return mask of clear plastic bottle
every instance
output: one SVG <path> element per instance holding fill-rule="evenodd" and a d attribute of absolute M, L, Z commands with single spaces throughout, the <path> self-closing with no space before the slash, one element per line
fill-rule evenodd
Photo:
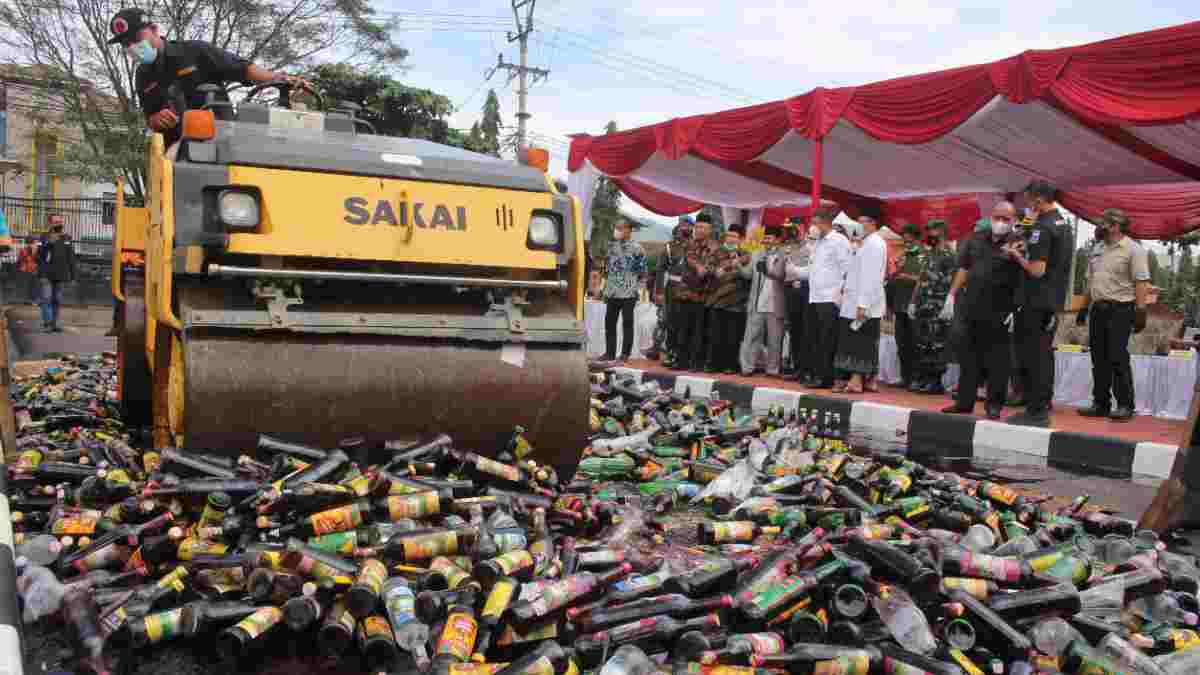
<path fill-rule="evenodd" d="M 1195 613 L 1183 610 L 1174 598 L 1166 594 L 1158 594 L 1138 598 L 1129 603 L 1127 607 L 1131 612 L 1143 619 L 1157 623 L 1185 624 L 1191 626 L 1195 626 L 1199 620 Z"/>
<path fill-rule="evenodd" d="M 883 587 L 874 599 L 873 604 L 879 616 L 887 626 L 894 639 L 906 650 L 922 654 L 930 654 L 938 647 L 924 613 L 903 590 L 892 587 Z"/>
<path fill-rule="evenodd" d="M 430 661 L 426 647 L 429 639 L 429 627 L 417 619 L 415 611 L 415 597 L 406 579 L 399 577 L 393 577 L 384 584 L 381 595 L 392 629 L 396 643 L 399 648 L 412 654 L 418 670 L 423 672 L 429 669 Z"/>
<path fill-rule="evenodd" d="M 1118 665 L 1129 670 L 1131 675 L 1164 675 L 1163 669 L 1149 656 L 1132 644 L 1114 633 L 1110 633 L 1101 640 L 1097 645 L 1098 650 Z"/>
<path fill-rule="evenodd" d="M 44 617 L 57 613 L 61 608 L 64 596 L 70 588 L 59 582 L 55 574 L 46 567 L 29 564 L 27 559 L 18 558 L 16 565 L 19 575 L 16 586 L 24 605 L 23 619 L 25 623 L 32 623 Z"/>
<path fill-rule="evenodd" d="M 642 649 L 632 644 L 627 644 L 618 648 L 599 671 L 599 675 L 651 675 L 657 672 L 658 667 L 645 653 Z"/>
<path fill-rule="evenodd" d="M 981 524 L 973 524 L 967 531 L 960 542 L 962 546 L 976 553 L 986 553 L 992 550 L 995 546 L 996 541 L 994 533 L 988 526 Z"/>
<path fill-rule="evenodd" d="M 1056 617 L 1039 621 L 1027 633 L 1038 650 L 1045 654 L 1058 658 L 1063 654 L 1072 641 L 1085 638 L 1063 618 Z"/>

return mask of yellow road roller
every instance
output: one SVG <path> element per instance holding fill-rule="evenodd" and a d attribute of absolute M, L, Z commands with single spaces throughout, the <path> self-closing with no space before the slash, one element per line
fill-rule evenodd
<path fill-rule="evenodd" d="M 149 143 L 145 206 L 127 205 L 119 188 L 112 287 L 119 304 L 119 387 L 125 415 L 131 423 L 152 425 L 155 445 L 231 453 L 252 449 L 260 433 L 329 448 L 353 436 L 375 445 L 447 431 L 459 447 L 492 456 L 517 424 L 525 428 L 535 460 L 571 474 L 586 440 L 590 388 L 585 357 L 583 236 L 578 201 L 558 191 L 546 173 L 546 152 L 531 148 L 518 163 L 421 140 L 376 135 L 351 105 L 320 113 L 291 105 L 288 83 L 272 83 L 258 87 L 236 106 L 221 102 L 211 84 L 207 106 L 181 114 L 181 140 L 169 149 L 159 133 Z M 254 102 L 262 87 L 278 89 L 274 104 Z"/>

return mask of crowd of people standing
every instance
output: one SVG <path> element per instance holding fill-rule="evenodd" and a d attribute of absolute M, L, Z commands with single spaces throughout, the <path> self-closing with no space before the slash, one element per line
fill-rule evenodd
<path fill-rule="evenodd" d="M 718 241 L 708 214 L 680 221 L 660 263 L 655 288 L 662 309 L 655 344 L 666 366 L 676 369 L 752 376 L 761 362 L 768 377 L 790 378 L 808 388 L 854 393 L 878 391 L 879 343 L 883 319 L 893 320 L 902 388 L 926 394 L 944 395 L 943 378 L 949 362 L 959 362 L 962 371 L 954 401 L 943 413 L 973 413 L 978 388 L 986 388 L 985 411 L 989 418 L 1001 419 L 1004 406 L 1024 405 L 1024 411 L 1007 419 L 1013 423 L 1047 427 L 1054 387 L 1054 341 L 1058 312 L 1066 303 L 1074 244 L 1073 233 L 1057 208 L 1055 187 L 1035 180 L 1024 191 L 1025 218 L 1019 220 L 1012 202 L 1000 202 L 969 236 L 952 245 L 944 221 L 888 226 L 904 240 L 901 253 L 892 256 L 875 217 L 861 216 L 852 235 L 834 221 L 841 210 L 835 207 L 816 209 L 805 228 L 800 221 L 764 229 L 761 249 L 750 253 L 742 248 L 743 227 L 731 224 Z M 1089 267 L 1096 405 L 1082 414 L 1124 420 L 1134 416 L 1127 340 L 1145 324 L 1146 253 L 1127 236 L 1128 217 L 1111 209 L 1097 226 L 1099 242 Z M 637 280 L 646 278 L 646 258 L 623 224 L 609 258 L 606 359 L 628 359 L 632 343 L 632 308 Z M 625 341 L 618 356 L 615 331 L 618 314 L 624 317 Z M 790 369 L 785 371 L 782 353 L 786 335 L 790 335 Z"/>

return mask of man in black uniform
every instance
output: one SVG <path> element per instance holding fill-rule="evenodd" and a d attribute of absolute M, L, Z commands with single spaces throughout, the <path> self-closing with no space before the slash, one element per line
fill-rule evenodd
<path fill-rule="evenodd" d="M 1002 202 L 994 208 L 989 231 L 975 233 L 963 243 L 959 253 L 959 266 L 952 289 L 964 289 L 962 298 L 954 304 L 962 307 L 963 332 L 960 353 L 961 376 L 954 404 L 944 409 L 944 413 L 973 413 L 977 388 L 986 373 L 988 395 L 985 407 L 988 418 L 995 420 L 1000 418 L 1007 392 L 1010 350 L 1008 332 L 1023 278 L 1022 269 L 1016 262 L 1020 237 L 1012 232 L 1016 214 L 1011 203 Z"/>
<path fill-rule="evenodd" d="M 1071 231 L 1056 206 L 1057 190 L 1046 181 L 1034 180 L 1023 191 L 1028 214 L 1034 220 L 1026 235 L 1023 252 L 1014 248 L 1013 258 L 1025 272 L 1021 309 L 1017 314 L 1014 334 L 1019 359 L 1026 370 L 1022 383 L 1026 401 L 1025 412 L 1008 418 L 1009 423 L 1043 427 L 1049 427 L 1049 412 L 1053 396 L 1055 363 L 1053 342 L 1057 324 L 1057 311 L 1065 305 L 1074 246 Z"/>
<path fill-rule="evenodd" d="M 178 82 L 189 107 L 199 109 L 205 102 L 203 94 L 197 92 L 198 86 L 206 84 L 223 85 L 230 82 L 261 83 L 285 80 L 307 89 L 309 84 L 300 78 L 266 70 L 229 52 L 202 41 L 167 41 L 161 36 L 157 25 L 149 21 L 145 13 L 136 7 L 120 10 L 111 20 L 109 44 L 120 44 L 137 65 L 135 84 L 140 106 L 151 129 L 164 134 L 168 147 L 180 138 L 179 121 L 183 111 L 173 109 L 166 90 L 172 84 Z M 227 96 L 219 95 L 220 100 L 228 101 Z"/>

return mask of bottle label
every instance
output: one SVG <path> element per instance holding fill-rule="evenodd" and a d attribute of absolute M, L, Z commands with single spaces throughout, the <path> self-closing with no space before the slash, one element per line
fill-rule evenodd
<path fill-rule="evenodd" d="M 370 591 L 372 595 L 378 596 L 383 584 L 388 577 L 388 569 L 381 561 L 372 558 L 364 561 L 361 566 L 355 585 Z"/>
<path fill-rule="evenodd" d="M 1170 631 L 1169 638 L 1176 652 L 1192 648 L 1200 645 L 1200 637 L 1195 630 L 1187 629 L 1174 629 Z"/>
<path fill-rule="evenodd" d="M 282 610 L 276 607 L 261 607 L 235 625 L 248 635 L 249 639 L 253 640 L 281 621 L 283 616 Z"/>
<path fill-rule="evenodd" d="M 454 560 L 446 557 L 437 557 L 430 563 L 429 568 L 431 571 L 440 573 L 446 580 L 448 589 L 454 589 L 471 578 L 470 573 Z"/>
<path fill-rule="evenodd" d="M 1114 675 L 1118 672 L 1109 667 L 1104 661 L 1099 660 L 1086 656 L 1082 656 L 1079 665 L 1075 671 L 1076 675 Z"/>
<path fill-rule="evenodd" d="M 802 610 L 806 609 L 811 606 L 812 600 L 810 596 L 806 596 L 794 605 L 767 622 L 767 626 L 775 626 L 787 622 L 797 613 Z"/>
<path fill-rule="evenodd" d="M 751 667 L 746 667 L 726 665 L 711 665 L 689 662 L 686 671 L 690 675 L 753 675 L 757 671 Z"/>
<path fill-rule="evenodd" d="M 921 668 L 909 664 L 889 657 L 884 657 L 884 667 L 883 672 L 887 675 L 931 675 Z"/>
<path fill-rule="evenodd" d="M 333 533 L 317 537 L 313 537 L 308 540 L 309 545 L 317 549 L 333 553 L 344 555 L 352 555 L 354 551 L 358 546 L 357 530 Z"/>
<path fill-rule="evenodd" d="M 450 675 L 493 675 L 508 666 L 508 663 L 452 663 L 448 666 Z"/>
<path fill-rule="evenodd" d="M 226 511 L 215 508 L 210 503 L 206 503 L 199 522 L 200 526 L 218 526 L 223 523 Z"/>
<path fill-rule="evenodd" d="M 413 560 L 428 559 L 447 554 L 456 554 L 458 550 L 458 540 L 456 532 L 437 532 L 413 537 L 402 540 L 402 549 L 405 560 Z"/>
<path fill-rule="evenodd" d="M 206 541 L 201 539 L 190 538 L 180 542 L 177 555 L 180 560 L 189 561 L 198 555 L 213 555 L 217 556 L 224 555 L 228 550 L 228 545 L 222 543 Z"/>
<path fill-rule="evenodd" d="M 982 579 L 961 578 L 953 577 L 944 577 L 942 581 L 943 591 L 948 591 L 958 589 L 978 599 L 986 601 L 989 597 L 989 589 L 987 581 Z"/>
<path fill-rule="evenodd" d="M 37 450 L 26 450 L 20 454 L 17 463 L 17 468 L 33 468 L 37 466 L 42 462 L 43 454 Z"/>
<path fill-rule="evenodd" d="M 161 455 L 157 452 L 150 451 L 142 454 L 142 461 L 145 472 L 149 474 L 157 472 L 161 467 Z"/>
<path fill-rule="evenodd" d="M 318 580 L 338 576 L 338 571 L 326 564 L 307 555 L 302 555 L 296 565 L 295 570 L 300 573 L 311 577 Z"/>
<path fill-rule="evenodd" d="M 440 497 L 436 491 L 425 492 L 400 496 L 392 496 L 387 498 L 387 504 L 390 518 L 393 522 L 408 518 L 417 519 L 440 513 Z"/>
<path fill-rule="evenodd" d="M 954 649 L 949 649 L 948 652 L 955 663 L 960 666 L 967 675 L 984 675 L 984 672 L 960 650 Z"/>
<path fill-rule="evenodd" d="M 346 485 L 358 497 L 366 497 L 370 492 L 370 486 L 371 480 L 369 476 L 361 475 L 349 481 Z"/>
<path fill-rule="evenodd" d="M 52 527 L 51 532 L 56 535 L 90 535 L 94 534 L 97 521 L 97 518 L 81 516 L 82 517 L 69 517 L 61 518 L 55 521 Z"/>
<path fill-rule="evenodd" d="M 858 654 L 849 656 L 843 656 L 831 660 L 819 661 L 813 664 L 813 675 L 868 675 L 870 668 L 870 660 L 867 654 Z"/>
<path fill-rule="evenodd" d="M 198 584 L 212 589 L 222 594 L 236 591 L 245 587 L 246 578 L 242 567 L 230 567 L 228 568 L 216 568 L 198 571 L 196 576 Z"/>
<path fill-rule="evenodd" d="M 643 593 L 659 587 L 671 576 L 671 571 L 669 567 L 665 565 L 663 569 L 653 574 L 635 577 L 625 580 L 613 584 L 613 588 L 620 593 L 630 594 L 631 593 Z"/>
<path fill-rule="evenodd" d="M 511 623 L 506 623 L 504 629 L 496 643 L 499 647 L 558 638 L 557 621 L 551 620 L 531 626 L 522 633 L 517 633 L 513 628 Z"/>
<path fill-rule="evenodd" d="M 749 541 L 753 539 L 755 535 L 755 524 L 750 521 L 742 521 L 738 522 L 728 522 L 714 523 L 713 528 L 713 538 L 715 542 L 736 541 Z"/>
<path fill-rule="evenodd" d="M 519 532 L 497 532 L 493 534 L 493 539 L 500 553 L 505 553 L 526 548 L 528 544 L 525 535 Z"/>
<path fill-rule="evenodd" d="M 1052 552 L 1029 560 L 1031 568 L 1037 572 L 1043 573 L 1053 568 L 1062 558 L 1062 552 Z"/>
<path fill-rule="evenodd" d="M 1006 505 L 1012 507 L 1018 499 L 1018 494 L 1009 487 L 989 482 L 985 495 L 998 502 Z"/>
<path fill-rule="evenodd" d="M 491 562 L 501 570 L 504 575 L 510 575 L 515 572 L 527 569 L 532 568 L 534 564 L 534 560 L 531 554 L 526 550 L 515 551 L 493 558 Z"/>
<path fill-rule="evenodd" d="M 182 617 L 183 607 L 171 610 L 147 615 L 143 621 L 144 630 L 148 644 L 156 644 L 164 640 L 179 636 L 181 632 Z"/>
<path fill-rule="evenodd" d="M 352 504 L 316 513 L 310 516 L 310 524 L 315 534 L 319 536 L 335 532 L 340 532 L 354 529 L 362 524 L 362 515 L 357 505 Z"/>
<path fill-rule="evenodd" d="M 549 658 L 543 655 L 533 662 L 513 675 L 554 675 L 555 671 L 554 666 Z"/>
<path fill-rule="evenodd" d="M 361 624 L 360 638 L 361 638 L 360 644 L 364 644 L 370 639 L 377 636 L 385 637 L 389 641 L 394 641 L 394 637 L 389 624 L 382 616 L 374 615 L 365 618 Z"/>
<path fill-rule="evenodd" d="M 113 542 L 92 552 L 83 558 L 74 562 L 74 567 L 81 572 L 103 569 L 118 563 L 124 564 L 131 552 L 129 548 Z"/>
<path fill-rule="evenodd" d="M 473 650 L 478 628 L 477 622 L 471 614 L 463 612 L 454 612 L 448 617 L 435 651 L 438 656 L 447 655 L 455 657 L 458 661 L 465 661 L 469 659 Z"/>
<path fill-rule="evenodd" d="M 1009 583 L 1016 583 L 1022 578 L 1020 562 L 1016 560 L 987 555 L 975 554 L 968 552 L 964 552 L 959 564 L 963 576 L 977 577 Z"/>
<path fill-rule="evenodd" d="M 511 602 L 516 586 L 513 582 L 502 581 L 495 584 L 488 596 L 480 617 L 494 618 L 498 619 L 507 609 Z"/>
<path fill-rule="evenodd" d="M 579 597 L 591 591 L 595 584 L 594 577 L 590 575 L 574 575 L 551 584 L 544 588 L 540 597 L 531 604 L 534 617 L 541 617 L 564 606 L 573 598 Z"/>
<path fill-rule="evenodd" d="M 521 481 L 520 471 L 516 467 L 479 456 L 476 460 L 476 468 L 482 472 L 515 483 Z"/>
<path fill-rule="evenodd" d="M 783 638 L 778 633 L 770 632 L 754 633 L 746 634 L 741 637 L 748 641 L 754 653 L 762 656 L 780 654 L 784 652 L 786 648 Z"/>
<path fill-rule="evenodd" d="M 125 485 L 131 483 L 132 479 L 124 469 L 118 469 L 110 469 L 105 476 L 107 482 L 111 485 Z"/>
<path fill-rule="evenodd" d="M 416 620 L 415 613 L 415 597 L 410 587 L 404 584 L 396 584 L 387 590 L 383 600 L 390 618 L 393 625 L 400 626 Z"/>
<path fill-rule="evenodd" d="M 604 565 L 613 565 L 622 562 L 626 559 L 626 553 L 622 551 L 610 549 L 606 549 L 598 551 L 588 552 L 579 554 L 579 563 L 581 566 Z"/>
<path fill-rule="evenodd" d="M 807 582 L 805 578 L 797 576 L 785 578 L 782 582 L 772 584 L 756 593 L 752 599 L 752 605 L 763 611 L 768 611 L 773 608 L 781 605 L 792 598 Z"/>

